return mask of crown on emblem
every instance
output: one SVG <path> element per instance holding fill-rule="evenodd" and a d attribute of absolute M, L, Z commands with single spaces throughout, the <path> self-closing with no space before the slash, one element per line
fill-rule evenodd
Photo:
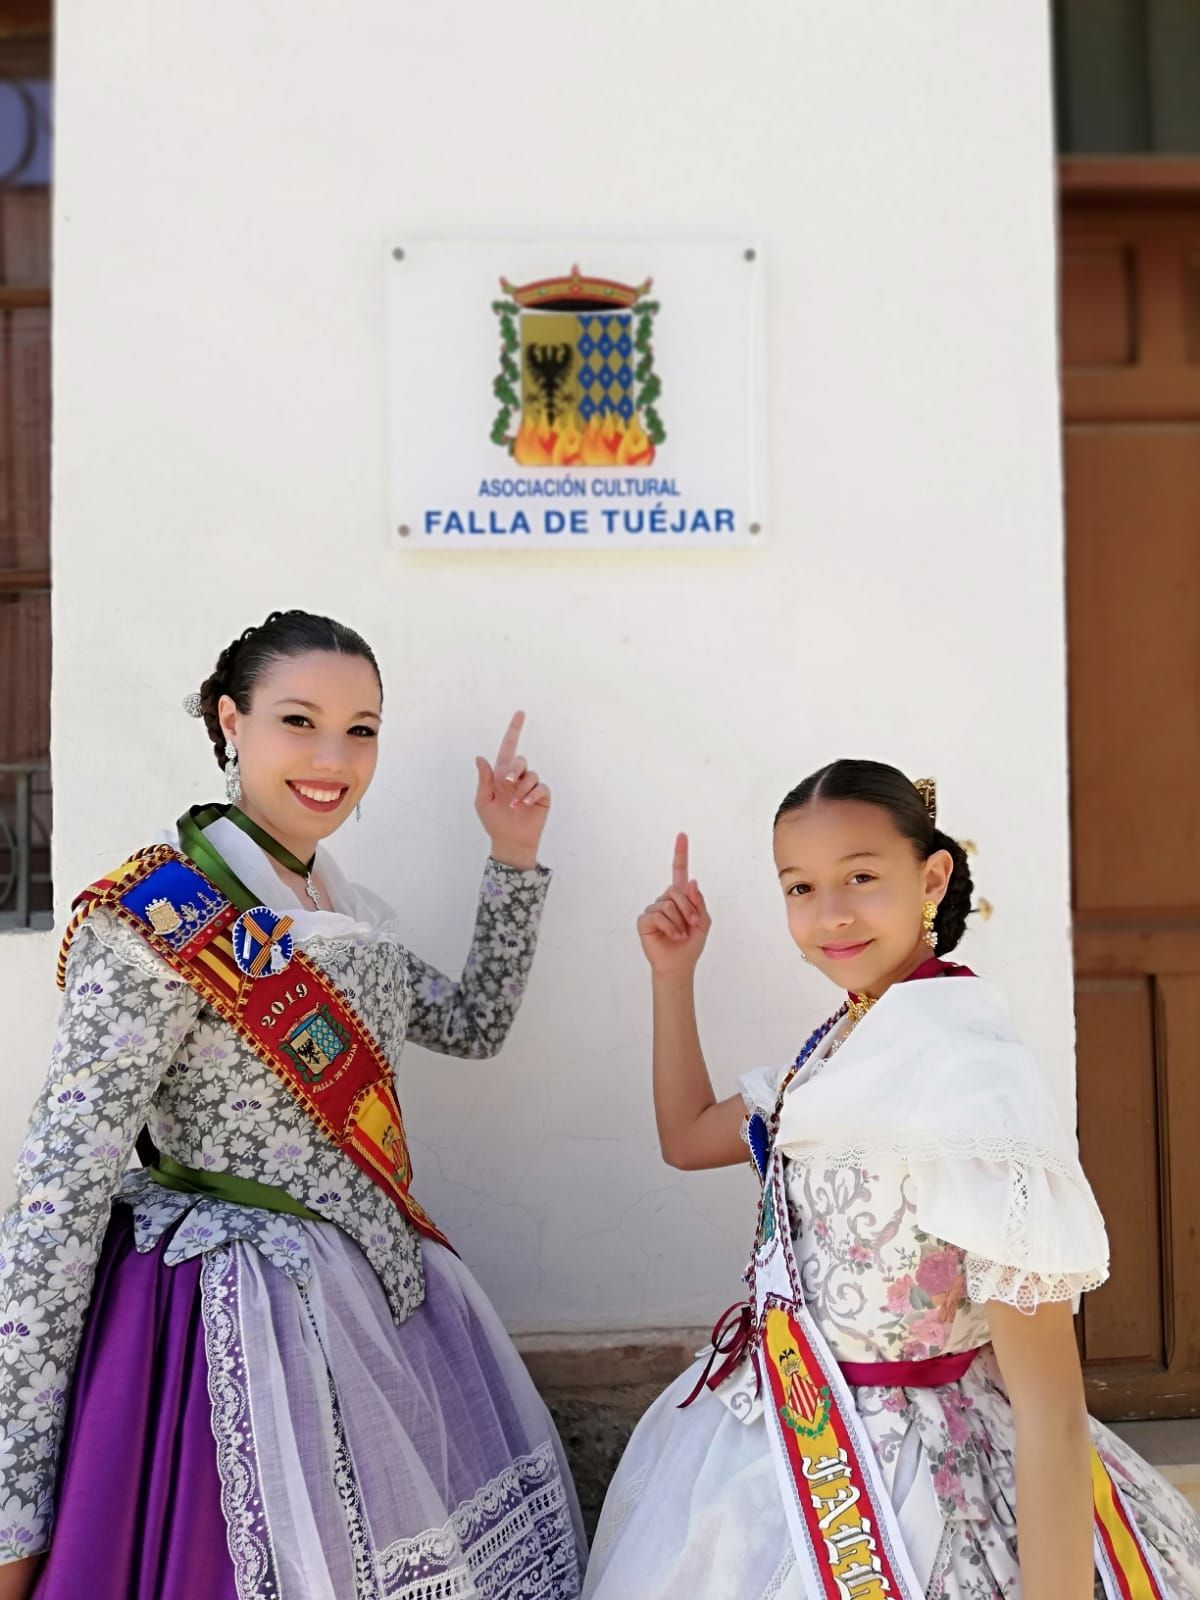
<path fill-rule="evenodd" d="M 789 1347 L 782 1351 L 779 1358 L 779 1368 L 782 1374 L 788 1378 L 803 1371 L 803 1365 L 796 1351 Z"/>
<path fill-rule="evenodd" d="M 648 277 L 639 287 L 604 278 L 583 276 L 577 264 L 573 264 L 569 275 L 534 281 L 522 286 L 514 285 L 505 278 L 500 279 L 502 289 L 523 309 L 570 310 L 615 308 L 628 309 L 650 291 L 653 280 Z"/>

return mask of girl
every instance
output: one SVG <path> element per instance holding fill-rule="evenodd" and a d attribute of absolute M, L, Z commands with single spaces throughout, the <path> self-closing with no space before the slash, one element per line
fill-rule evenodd
<path fill-rule="evenodd" d="M 833 1017 L 811 1036 L 793 1067 L 746 1076 L 741 1095 L 715 1100 L 697 1033 L 692 980 L 711 922 L 679 837 L 672 883 L 637 924 L 654 983 L 654 1099 L 664 1159 L 681 1169 L 716 1167 L 751 1158 L 764 1186 L 747 1280 L 752 1298 L 717 1325 L 710 1362 L 682 1375 L 640 1422 L 608 1493 L 584 1590 L 594 1600 L 798 1600 L 802 1597 L 1089 1600 L 1091 1596 L 1200 1597 L 1200 1521 L 1177 1493 L 1086 1413 L 1071 1303 L 1108 1274 L 1104 1222 L 1034 1060 L 1015 1037 L 997 992 L 946 959 L 964 934 L 973 891 L 964 850 L 936 828 L 934 790 L 874 762 L 840 761 L 809 778 L 785 798 L 775 821 L 775 857 L 791 935 L 805 958 L 848 995 Z"/>
<path fill-rule="evenodd" d="M 226 778 L 227 804 L 193 808 L 159 841 L 82 895 L 65 943 L 64 1002 L 51 1068 L 17 1167 L 18 1196 L 0 1230 L 0 1561 L 0 1600 L 196 1600 L 407 1600 L 415 1595 L 577 1597 L 582 1543 L 574 1492 L 554 1428 L 486 1297 L 415 1199 L 393 1074 L 406 1040 L 459 1057 L 493 1057 L 508 1035 L 528 976 L 549 875 L 536 861 L 550 793 L 517 753 L 522 714 L 512 720 L 494 767 L 479 758 L 475 808 L 490 841 L 471 953 L 457 983 L 407 952 L 384 903 L 344 878 L 323 844 L 364 799 L 375 769 L 382 710 L 379 668 L 366 642 L 339 622 L 295 611 L 273 614 L 227 647 L 188 709 L 203 719 Z M 136 1139 L 147 1167 L 123 1178 Z"/>

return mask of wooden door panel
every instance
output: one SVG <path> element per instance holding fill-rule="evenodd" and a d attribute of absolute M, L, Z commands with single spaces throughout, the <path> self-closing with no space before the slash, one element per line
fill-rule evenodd
<path fill-rule="evenodd" d="M 1071 666 L 1071 756 L 1073 781 L 1075 904 L 1080 913 L 1122 908 L 1161 912 L 1200 901 L 1200 425 L 1165 429 L 1126 425 L 1067 427 L 1064 460 L 1071 533 L 1068 543 L 1068 626 Z"/>
<path fill-rule="evenodd" d="M 1110 1228 L 1113 1273 L 1108 1284 L 1085 1300 L 1079 1327 L 1090 1405 L 1102 1418 L 1200 1415 L 1200 1164 L 1195 1151 L 1200 1103 L 1200 170 L 1197 163 L 1192 188 L 1142 183 L 1100 194 L 1093 173 L 1082 189 L 1065 192 L 1062 225 L 1062 354 L 1079 1120 L 1081 1152 Z"/>
<path fill-rule="evenodd" d="M 1200 360 L 1197 335 L 1200 328 L 1200 208 L 1134 206 L 1112 211 L 1092 208 L 1064 215 L 1061 251 L 1061 350 L 1064 418 L 1069 423 L 1120 421 L 1200 422 Z"/>
<path fill-rule="evenodd" d="M 1162 1231 L 1159 1204 L 1159 1098 L 1156 1067 L 1153 985 L 1144 975 L 1122 979 L 1082 980 L 1076 991 L 1079 1061 L 1104 1072 L 1105 1097 L 1080 1092 L 1080 1153 L 1109 1227 L 1113 1275 L 1107 1284 L 1084 1299 L 1082 1311 L 1084 1357 L 1090 1363 L 1124 1362 L 1160 1366 L 1164 1364 Z M 1111 1138 L 1113 1128 L 1120 1128 L 1120 1139 Z"/>
<path fill-rule="evenodd" d="M 1136 359 L 1136 329 L 1135 260 L 1125 241 L 1115 237 L 1095 237 L 1064 248 L 1062 266 L 1061 357 L 1064 367 L 1126 367 Z"/>
<path fill-rule="evenodd" d="M 1200 972 L 1163 976 L 1159 983 L 1167 1125 L 1172 1133 L 1166 1148 L 1163 1175 L 1167 1205 L 1166 1232 L 1169 1284 L 1168 1368 L 1180 1376 L 1200 1373 L 1200 1160 L 1197 1156 L 1196 1138 L 1200 1125 Z"/>

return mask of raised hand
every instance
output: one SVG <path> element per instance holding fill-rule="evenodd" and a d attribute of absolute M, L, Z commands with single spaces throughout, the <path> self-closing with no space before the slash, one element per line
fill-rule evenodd
<path fill-rule="evenodd" d="M 538 845 L 548 816 L 551 802 L 550 791 L 517 751 L 525 721 L 524 711 L 516 711 L 504 735 L 494 765 L 490 764 L 482 757 L 476 757 L 477 785 L 475 809 L 490 839 L 493 859 L 526 870 L 536 865 Z"/>
<path fill-rule="evenodd" d="M 689 877 L 687 836 L 681 833 L 676 837 L 671 883 L 658 899 L 645 908 L 637 922 L 637 929 L 645 955 L 655 975 L 670 976 L 688 974 L 695 966 L 704 948 L 712 924 L 704 899 L 695 880 Z"/>

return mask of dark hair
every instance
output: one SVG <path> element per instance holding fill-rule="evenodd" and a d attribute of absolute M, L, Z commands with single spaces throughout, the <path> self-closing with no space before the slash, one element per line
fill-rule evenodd
<path fill-rule="evenodd" d="M 317 651 L 358 656 L 370 663 L 383 690 L 378 664 L 372 649 L 358 633 L 333 619 L 299 610 L 274 611 L 261 624 L 249 627 L 221 651 L 212 673 L 203 682 L 199 691 L 200 710 L 219 765 L 224 766 L 226 737 L 220 725 L 218 707 L 223 694 L 231 697 L 240 712 L 248 712 L 253 691 L 260 678 L 277 661 Z"/>
<path fill-rule="evenodd" d="M 963 937 L 971 910 L 974 887 L 966 851 L 957 841 L 938 829 L 919 790 L 904 774 L 891 766 L 867 760 L 840 759 L 809 776 L 786 796 L 776 812 L 775 822 L 817 800 L 852 800 L 874 805 L 887 812 L 899 833 L 911 842 L 922 862 L 939 851 L 947 851 L 953 859 L 953 871 L 935 921 L 938 954 L 946 955 L 955 949 Z"/>

